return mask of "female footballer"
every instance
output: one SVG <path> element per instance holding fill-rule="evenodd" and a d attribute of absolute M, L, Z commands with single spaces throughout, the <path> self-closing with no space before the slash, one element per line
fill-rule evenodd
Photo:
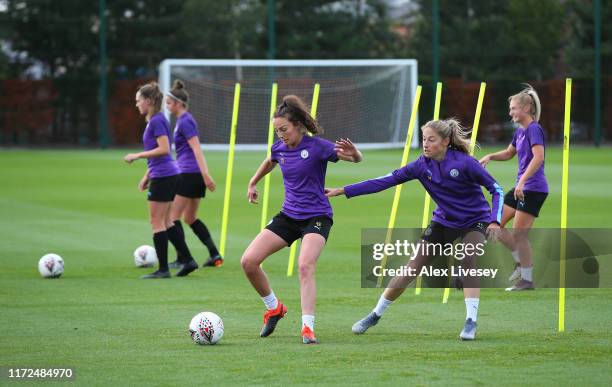
<path fill-rule="evenodd" d="M 142 158 L 147 159 L 147 169 L 138 186 L 141 192 L 148 188 L 148 199 L 150 219 L 153 232 L 153 240 L 159 263 L 159 269 L 153 273 L 143 276 L 142 279 L 170 278 L 167 255 L 169 239 L 176 248 L 184 254 L 188 255 L 188 250 L 184 240 L 176 231 L 170 219 L 170 208 L 175 195 L 179 179 L 179 170 L 171 155 L 170 147 L 171 143 L 169 124 L 161 112 L 161 107 L 163 96 L 156 82 L 152 82 L 139 88 L 136 94 L 136 106 L 141 114 L 146 117 L 147 124 L 143 136 L 144 152 L 126 154 L 123 161 L 129 163 Z"/>
<path fill-rule="evenodd" d="M 209 258 L 203 266 L 220 267 L 223 263 L 223 259 L 220 255 L 207 227 L 197 216 L 201 198 L 205 197 L 206 187 L 214 193 L 216 185 L 209 172 L 208 167 L 200 146 L 197 124 L 192 115 L 188 112 L 189 96 L 182 81 L 176 80 L 166 98 L 166 108 L 177 118 L 174 135 L 177 162 L 180 172 L 180 180 L 177 192 L 171 210 L 171 219 L 178 232 L 184 235 L 180 218 L 184 220 L 208 250 Z M 184 257 L 179 254 L 176 262 L 171 262 L 170 267 L 181 267 L 181 271 L 188 273 L 198 268 L 195 260 Z"/>
<path fill-rule="evenodd" d="M 356 163 L 362 161 L 362 155 L 351 141 L 343 139 L 333 143 L 316 136 L 309 136 L 308 132 L 314 135 L 324 132 L 318 122 L 311 116 L 305 103 L 295 95 L 288 95 L 277 108 L 273 116 L 273 123 L 275 131 L 280 140 L 273 144 L 270 157 L 265 159 L 249 182 L 247 194 L 249 202 L 256 203 L 258 199 L 257 183 L 277 165 L 281 168 L 286 196 L 281 210 L 248 246 L 241 259 L 241 265 L 247 277 L 262 299 L 267 309 L 264 315 L 264 324 L 259 336 L 266 337 L 273 332 L 279 320 L 285 315 L 287 308 L 277 298 L 271 287 L 266 274 L 260 266 L 265 259 L 282 248 L 289 246 L 297 239 L 302 239 L 301 247 L 298 260 L 302 314 L 302 339 L 304 344 L 313 344 L 317 343 L 314 333 L 316 287 L 315 282 L 315 271 L 317 260 L 323 249 L 332 226 L 332 209 L 328 199 L 324 193 L 324 183 L 328 162 L 336 162 L 342 160 Z"/>
<path fill-rule="evenodd" d="M 326 195 L 330 197 L 344 194 L 348 198 L 375 193 L 417 178 L 438 206 L 434 212 L 431 223 L 422 235 L 423 242 L 445 244 L 461 239 L 462 243 L 484 243 L 487 231 L 499 228 L 502 208 L 501 203 L 503 192 L 499 185 L 477 161 L 469 155 L 469 143 L 459 122 L 453 119 L 429 121 L 421 128 L 423 136 L 423 154 L 415 161 L 385 176 L 338 188 L 326 189 Z M 394 277 L 383 293 L 373 311 L 352 326 L 352 331 L 357 334 L 365 333 L 367 329 L 377 324 L 383 313 L 403 292 L 405 288 L 415 277 Z M 475 338 L 480 291 L 479 287 L 467 286 L 464 291 L 467 316 L 460 338 L 464 340 L 471 340 Z M 417 273 L 433 258 L 427 255 L 427 249 L 419 249 L 420 253 L 406 265 Z M 492 210 L 482 193 L 481 186 L 485 187 L 492 195 Z M 474 267 L 475 257 L 473 256 L 462 260 L 463 267 L 470 266 Z"/>
<path fill-rule="evenodd" d="M 503 215 L 501 225 L 503 227 L 514 218 L 513 233 L 505 232 L 500 233 L 500 239 L 512 253 L 515 261 L 515 270 L 508 280 L 512 282 L 519 281 L 505 290 L 511 291 L 534 290 L 532 250 L 527 236 L 530 230 L 539 214 L 541 208 L 548 195 L 548 185 L 544 170 L 545 148 L 544 132 L 542 126 L 538 123 L 541 112 L 541 104 L 537 93 L 529 84 L 519 93 L 509 97 L 509 114 L 513 122 L 519 126 L 515 131 L 511 144 L 504 150 L 484 156 L 479 162 L 486 167 L 490 160 L 501 161 L 508 161 L 518 153 L 518 171 L 515 186 L 505 195 Z"/>

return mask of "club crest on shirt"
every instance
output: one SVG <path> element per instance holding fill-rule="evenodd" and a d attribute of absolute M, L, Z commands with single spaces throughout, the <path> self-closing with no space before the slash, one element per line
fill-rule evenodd
<path fill-rule="evenodd" d="M 303 151 L 302 149 L 300 156 L 304 159 L 308 158 L 309 154 L 309 153 L 305 148 Z"/>
<path fill-rule="evenodd" d="M 281 157 L 280 159 L 280 163 L 283 164 L 285 163 L 285 161 L 284 157 Z"/>
<path fill-rule="evenodd" d="M 427 169 L 426 173 L 427 175 L 428 180 L 432 180 L 432 174 L 431 170 Z"/>
<path fill-rule="evenodd" d="M 459 171 L 456 169 L 454 168 L 450 170 L 450 176 L 455 177 L 457 177 L 459 175 Z"/>

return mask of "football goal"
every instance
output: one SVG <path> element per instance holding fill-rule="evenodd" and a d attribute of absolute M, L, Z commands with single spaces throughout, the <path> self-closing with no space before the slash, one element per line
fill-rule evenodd
<path fill-rule="evenodd" d="M 349 137 L 362 148 L 400 148 L 404 146 L 411 108 L 417 84 L 417 61 L 413 59 L 371 60 L 224 60 L 166 59 L 159 65 L 159 84 L 165 94 L 175 79 L 182 79 L 190 96 L 190 110 L 199 126 L 201 142 L 206 149 L 226 149 L 229 141 L 234 88 L 236 83 L 240 83 L 241 89 L 236 138 L 236 150 L 265 149 L 267 141 L 272 83 L 278 83 L 278 102 L 282 101 L 283 95 L 294 94 L 311 104 L 314 84 L 320 84 L 317 117 L 325 131 L 322 137 L 332 140 Z M 414 135 L 413 146 L 419 146 L 419 137 Z"/>

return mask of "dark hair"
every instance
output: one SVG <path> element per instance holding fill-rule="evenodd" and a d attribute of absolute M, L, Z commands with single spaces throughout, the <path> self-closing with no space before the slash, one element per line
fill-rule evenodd
<path fill-rule="evenodd" d="M 163 96 L 159 87 L 156 82 L 150 82 L 150 83 L 140 86 L 137 91 L 143 98 L 150 99 L 153 105 L 154 109 L 154 114 L 161 111 L 161 107 Z"/>
<path fill-rule="evenodd" d="M 167 94 L 172 98 L 183 103 L 184 106 L 187 107 L 189 100 L 189 95 L 185 89 L 184 83 L 180 80 L 175 80 L 169 93 Z"/>
<path fill-rule="evenodd" d="M 423 130 L 428 127 L 434 130 L 441 138 L 450 138 L 449 147 L 460 151 L 469 154 L 470 150 L 470 141 L 467 137 L 467 134 L 471 131 L 466 130 L 456 118 L 450 118 L 445 120 L 433 120 L 428 122 L 420 128 Z"/>
<path fill-rule="evenodd" d="M 273 116 L 273 118 L 283 117 L 295 125 L 298 125 L 304 128 L 309 132 L 313 134 L 319 134 L 323 133 L 323 129 L 319 124 L 315 118 L 311 116 L 309 109 L 306 103 L 298 97 L 294 95 L 288 95 L 283 98 L 283 102 L 278 106 Z"/>

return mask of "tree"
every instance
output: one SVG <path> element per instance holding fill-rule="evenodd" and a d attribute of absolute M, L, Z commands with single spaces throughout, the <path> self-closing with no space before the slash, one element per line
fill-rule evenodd
<path fill-rule="evenodd" d="M 13 50 L 26 53 L 28 60 L 22 65 L 27 66 L 33 63 L 44 66 L 46 74 L 57 79 L 56 84 L 60 96 L 55 102 L 57 114 L 52 130 L 52 137 L 56 139 L 65 138 L 66 133 L 75 141 L 80 138 L 85 139 L 86 133 L 79 133 L 81 124 L 79 106 L 95 105 L 96 93 L 95 78 L 97 58 L 97 37 L 92 28 L 97 14 L 97 3 L 74 0 L 57 1 L 47 0 L 7 0 L 6 18 L 9 31 L 8 38 L 12 45 Z M 82 125 L 91 133 L 95 132 L 95 114 Z"/>
<path fill-rule="evenodd" d="M 266 15 L 265 0 L 231 0 L 227 1 L 205 0 L 186 0 L 183 10 L 184 17 L 181 29 L 182 40 L 189 43 L 192 48 L 190 57 L 201 58 L 264 58 L 266 49 L 265 32 Z"/>
<path fill-rule="evenodd" d="M 400 38 L 391 31 L 389 21 L 386 16 L 386 9 L 383 3 L 377 0 L 371 0 L 364 3 L 357 1 L 336 1 L 316 0 L 304 1 L 278 0 L 277 5 L 277 57 L 282 58 L 384 58 L 395 57 L 397 52 L 401 51 Z"/>
<path fill-rule="evenodd" d="M 564 29 L 563 25 L 564 9 L 562 3 L 556 0 L 506 0 L 493 2 L 486 0 L 468 0 L 464 1 L 440 0 L 440 74 L 447 77 L 459 77 L 465 80 L 506 79 L 519 77 L 524 79 L 549 77 L 554 75 L 558 64 Z M 421 72 L 427 72 L 431 68 L 432 10 L 430 0 L 418 0 L 420 7 L 411 48 L 411 52 L 419 59 Z"/>
<path fill-rule="evenodd" d="M 572 12 L 572 16 L 570 19 L 572 33 L 569 36 L 569 40 L 567 54 L 567 59 L 573 76 L 592 78 L 594 71 L 594 12 L 592 0 L 571 0 L 568 4 Z M 612 77 L 612 23 L 608 22 L 612 19 L 612 0 L 601 0 L 601 48 L 601 67 L 602 73 Z"/>

